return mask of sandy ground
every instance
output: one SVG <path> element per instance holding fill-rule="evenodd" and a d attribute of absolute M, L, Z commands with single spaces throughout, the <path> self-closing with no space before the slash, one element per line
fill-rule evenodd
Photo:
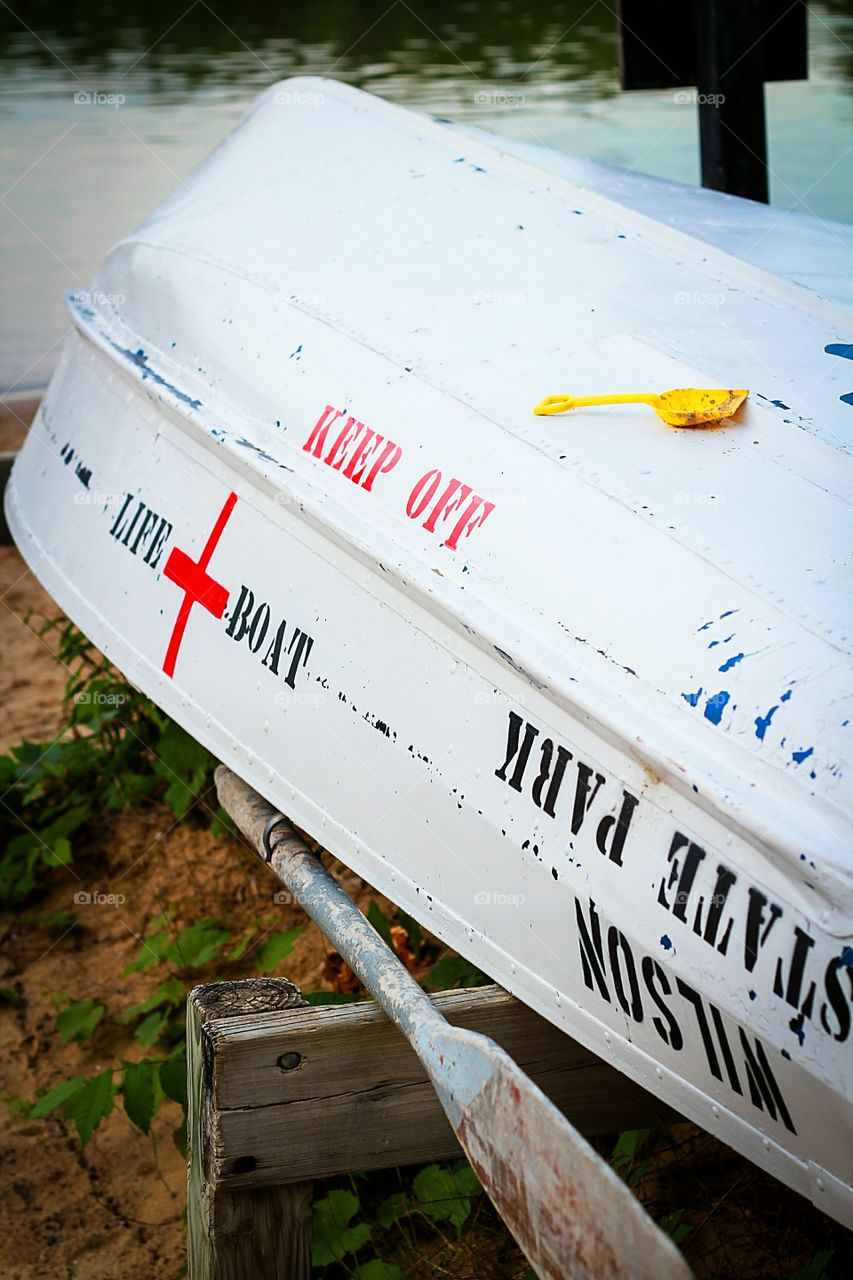
<path fill-rule="evenodd" d="M 88 1074 L 141 1053 L 117 1015 L 152 992 L 151 973 L 121 976 L 149 922 L 168 909 L 179 926 L 208 916 L 221 920 L 238 936 L 253 923 L 278 929 L 305 925 L 297 946 L 278 971 L 308 990 L 321 989 L 328 946 L 296 906 L 277 906 L 271 897 L 278 886 L 239 845 L 214 838 L 197 811 L 178 822 L 156 802 L 115 818 L 75 854 L 74 872 L 58 874 L 54 888 L 29 911 L 0 916 L 0 986 L 15 988 L 24 1003 L 0 1006 L 0 1094 L 28 1098 L 77 1073 Z M 154 1144 L 131 1127 L 120 1105 L 82 1152 L 76 1136 L 56 1116 L 38 1122 L 13 1114 L 0 1136 L 0 1274 L 12 1280 L 177 1280 L 185 1261 L 184 1164 L 170 1137 L 180 1118 L 179 1107 L 167 1102 L 154 1123 Z M 835 1249 L 829 1276 L 853 1274 L 851 1238 L 798 1197 L 693 1127 L 684 1124 L 656 1141 L 648 1179 L 651 1197 L 659 1206 L 682 1207 L 693 1232 L 684 1249 L 699 1277 L 792 1277 L 822 1249 Z M 12 548 L 0 548 L 0 707 L 0 749 L 24 739 L 51 740 L 63 731 L 61 704 L 63 673 L 52 657 L 51 640 L 38 637 L 39 623 L 58 612 Z M 483 1199 L 473 1228 L 458 1242 L 437 1235 L 418 1243 L 419 1260 L 397 1256 L 410 1279 L 521 1280 L 528 1268 Z M 91 1042 L 60 1047 L 51 995 L 62 990 L 75 999 L 96 998 L 108 1012 Z M 124 895 L 122 906 L 75 906 L 74 893 L 80 890 Z M 376 894 L 358 878 L 344 871 L 344 885 L 364 908 Z M 51 926 L 48 917 L 77 910 L 77 923 L 68 929 Z"/>

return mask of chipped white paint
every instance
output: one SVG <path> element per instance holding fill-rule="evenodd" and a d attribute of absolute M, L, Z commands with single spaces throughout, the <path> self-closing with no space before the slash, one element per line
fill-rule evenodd
<path fill-rule="evenodd" d="M 76 329 L 8 487 L 8 519 L 21 549 L 56 599 L 131 678 L 293 819 L 534 1008 L 838 1217 L 851 1219 L 851 964 L 850 591 L 851 312 L 518 158 L 332 82 L 299 82 L 283 106 L 270 90 L 226 144 L 107 259 L 90 296 L 126 300 L 71 306 Z M 670 431 L 642 407 L 536 420 L 529 410 L 543 394 L 748 385 L 752 396 L 738 420 L 716 431 Z M 188 574 L 201 558 L 217 588 L 175 628 Z"/>

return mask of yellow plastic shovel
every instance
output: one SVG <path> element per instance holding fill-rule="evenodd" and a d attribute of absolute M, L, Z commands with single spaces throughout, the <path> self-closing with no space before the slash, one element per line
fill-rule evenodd
<path fill-rule="evenodd" d="M 580 407 L 599 405 L 640 403 L 649 405 L 667 425 L 675 427 L 694 427 L 716 422 L 733 416 L 750 393 L 744 389 L 708 389 L 687 388 L 667 391 L 659 395 L 651 393 L 625 394 L 579 397 L 567 395 L 554 395 L 546 397 L 535 406 L 533 413 L 541 416 L 558 414 Z"/>

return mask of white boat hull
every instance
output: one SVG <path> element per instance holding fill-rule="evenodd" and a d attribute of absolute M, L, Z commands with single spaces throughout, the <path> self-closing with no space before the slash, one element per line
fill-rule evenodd
<path fill-rule="evenodd" d="M 599 494 L 585 477 L 530 444 L 540 427 L 521 415 L 541 394 L 566 389 L 542 380 L 513 388 L 516 435 L 507 435 L 425 372 L 417 378 L 351 326 L 278 299 L 273 340 L 256 332 L 258 384 L 247 361 L 240 372 L 247 402 L 239 407 L 200 349 L 191 355 L 216 395 L 176 373 L 164 326 L 159 346 L 127 329 L 126 318 L 76 302 L 74 333 L 7 489 L 7 519 L 22 553 L 57 602 L 129 678 L 262 794 L 396 902 L 551 1021 L 838 1218 L 853 1224 L 850 1017 L 853 994 L 849 810 L 831 776 L 798 772 L 809 715 L 825 741 L 832 736 L 825 711 L 844 695 L 835 645 L 783 611 L 782 595 L 712 564 L 696 545 L 708 530 L 657 531 L 632 504 Z M 749 695 L 736 657 L 724 699 L 708 678 L 770 631 L 755 703 L 770 728 L 783 721 L 798 681 L 812 685 L 790 742 L 767 760 L 726 721 Z M 677 446 L 670 489 L 688 469 L 723 467 L 725 431 L 690 435 L 626 417 L 592 424 L 627 450 L 636 431 L 656 465 Z M 768 450 L 799 449 L 801 472 L 822 465 L 837 426 L 822 419 L 812 433 L 782 427 L 781 413 L 752 406 L 745 433 Z M 223 279 L 223 308 L 191 261 L 181 285 L 220 335 L 258 304 L 250 276 Z M 162 276 L 162 261 L 141 271 L 133 244 L 116 259 L 141 293 Z M 815 555 L 831 556 L 833 516 L 820 513 L 810 534 Z M 804 303 L 803 332 L 832 332 L 838 315 Z M 279 400 L 257 409 L 263 379 L 279 380 Z M 359 94 L 335 88 L 336 106 L 364 112 Z M 538 613 L 523 592 L 556 582 Z M 504 182 L 536 185 L 514 161 Z M 728 474 L 734 519 L 740 510 L 737 473 Z M 672 651 L 652 654 L 653 631 Z M 657 355 L 656 378 L 675 357 Z M 733 445 L 751 459 L 742 430 Z"/>

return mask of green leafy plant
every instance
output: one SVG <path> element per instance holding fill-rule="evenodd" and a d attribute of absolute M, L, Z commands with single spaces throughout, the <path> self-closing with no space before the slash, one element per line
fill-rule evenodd
<path fill-rule="evenodd" d="M 413 1185 L 417 1211 L 433 1223 L 446 1221 L 453 1226 L 458 1237 L 471 1212 L 472 1203 L 483 1192 L 480 1183 L 467 1161 L 462 1160 L 446 1166 L 429 1165 L 416 1175 Z"/>
<path fill-rule="evenodd" d="M 41 633 L 55 637 L 57 659 L 67 671 L 63 708 L 67 727 L 57 739 L 45 742 L 24 741 L 0 757 L 0 848 L 0 897 L 13 907 L 33 897 L 46 883 L 39 870 L 69 865 L 91 822 L 106 812 L 128 810 L 156 795 L 180 818 L 211 789 L 214 760 L 211 754 L 126 681 L 70 622 L 59 618 L 46 624 Z M 222 830 L 222 814 L 207 812 Z"/>
<path fill-rule="evenodd" d="M 323 1199 L 315 1201 L 313 1208 L 312 1261 L 314 1266 L 321 1266 L 340 1261 L 359 1250 L 371 1237 L 371 1227 L 366 1223 L 352 1224 L 352 1220 L 361 1209 L 359 1198 L 352 1191 L 342 1190 L 331 1190 Z"/>
<path fill-rule="evenodd" d="M 63 1046 L 72 1039 L 83 1041 L 91 1038 L 105 1012 L 105 1006 L 90 999 L 69 1002 L 66 997 L 65 1006 L 57 1015 L 56 1024 Z"/>
<path fill-rule="evenodd" d="M 323 1275 L 329 1267 L 344 1266 L 349 1275 L 365 1280 L 405 1280 L 405 1274 L 400 1268 L 377 1257 L 364 1257 L 369 1252 L 383 1251 L 394 1243 L 394 1237 L 387 1234 L 418 1219 L 429 1228 L 451 1227 L 458 1239 L 470 1217 L 473 1205 L 482 1194 L 482 1187 L 467 1161 L 461 1160 L 444 1165 L 432 1164 L 417 1170 L 408 1186 L 388 1196 L 373 1209 L 369 1221 L 356 1188 L 335 1188 L 314 1204 L 312 1262 Z M 413 1237 L 410 1231 L 402 1236 L 408 1249 Z M 361 1184 L 369 1185 L 370 1179 L 364 1178 Z"/>
<path fill-rule="evenodd" d="M 684 1209 L 678 1209 L 663 1216 L 659 1221 L 658 1225 L 672 1240 L 674 1244 L 678 1246 L 690 1235 L 692 1228 L 689 1224 L 683 1222 Z"/>
<path fill-rule="evenodd" d="M 461 987 L 474 987 L 488 984 L 491 980 L 461 955 L 449 954 L 442 957 L 431 970 L 424 984 L 427 988 L 438 991 Z"/>
<path fill-rule="evenodd" d="M 834 1248 L 819 1251 L 801 1268 L 790 1275 L 789 1280 L 828 1280 L 827 1268 L 835 1254 Z"/>
<path fill-rule="evenodd" d="M 272 934 L 253 956 L 249 950 L 257 925 L 224 956 L 223 949 L 235 940 L 229 931 L 213 919 L 202 919 L 176 932 L 167 914 L 151 921 L 134 957 L 125 967 L 125 975 L 148 971 L 156 967 L 168 974 L 145 999 L 129 1006 L 116 1019 L 121 1026 L 135 1024 L 134 1037 L 144 1051 L 162 1044 L 167 1056 L 124 1060 L 88 1079 L 81 1075 L 57 1084 L 28 1107 L 30 1117 L 37 1120 L 58 1111 L 76 1127 L 82 1146 L 86 1145 L 95 1129 L 114 1109 L 116 1094 L 121 1096 L 125 1113 L 136 1128 L 149 1135 L 153 1119 L 165 1099 L 179 1104 L 184 1115 L 172 1135 L 180 1151 L 186 1152 L 186 1052 L 184 1011 L 188 989 L 199 977 L 198 971 L 216 961 L 226 968 L 245 957 L 259 972 L 269 972 L 289 953 L 301 933 L 299 928 Z M 57 1008 L 56 1027 L 62 1044 L 91 1039 L 106 1012 L 105 1006 L 91 999 L 71 1000 L 65 992 L 53 997 Z"/>
<path fill-rule="evenodd" d="M 647 1129 L 627 1130 L 620 1134 L 611 1155 L 611 1165 L 628 1186 L 633 1186 L 640 1181 L 648 1170 L 649 1163 L 639 1159 L 640 1154 L 651 1136 L 651 1130 Z"/>

